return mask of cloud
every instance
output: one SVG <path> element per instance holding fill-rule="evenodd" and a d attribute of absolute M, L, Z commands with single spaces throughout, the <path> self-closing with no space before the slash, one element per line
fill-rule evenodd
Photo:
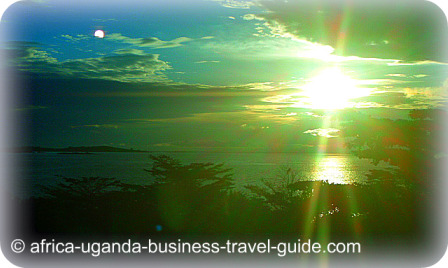
<path fill-rule="evenodd" d="M 114 18 L 104 19 L 98 18 L 96 19 L 92 19 L 92 21 L 99 22 L 105 22 L 116 21 L 118 20 Z"/>
<path fill-rule="evenodd" d="M 245 20 L 260 20 L 260 21 L 264 20 L 263 18 L 258 16 L 254 14 L 246 14 L 242 17 L 244 21 Z"/>
<path fill-rule="evenodd" d="M 386 76 L 395 77 L 405 78 L 408 76 L 404 74 L 386 74 Z"/>
<path fill-rule="evenodd" d="M 93 37 L 90 36 L 81 34 L 78 34 L 74 36 L 66 34 L 60 36 L 63 37 L 63 38 L 73 42 L 77 42 L 83 40 L 89 39 Z"/>
<path fill-rule="evenodd" d="M 162 81 L 166 79 L 162 72 L 171 67 L 165 62 L 158 59 L 159 55 L 157 54 L 142 54 L 122 53 L 116 55 L 97 58 L 93 58 L 70 60 L 62 62 L 62 67 L 67 74 L 80 78 L 93 78 L 113 80 L 124 81 Z"/>
<path fill-rule="evenodd" d="M 264 82 L 248 83 L 241 86 L 242 88 L 246 88 L 248 90 L 252 90 L 266 92 L 272 92 L 268 94 L 271 96 L 275 96 L 278 94 L 273 92 L 276 91 L 281 91 L 279 90 L 288 91 L 293 91 L 293 92 L 297 91 L 297 81 L 293 80 L 286 82 Z"/>
<path fill-rule="evenodd" d="M 416 74 L 418 75 L 414 75 L 411 77 L 416 78 L 421 78 L 429 76 L 425 74 Z"/>
<path fill-rule="evenodd" d="M 218 63 L 221 61 L 215 61 L 217 60 L 208 61 L 204 60 L 202 61 L 198 61 L 194 63 L 198 64 L 211 63 Z"/>
<path fill-rule="evenodd" d="M 136 123 L 143 124 L 166 123 L 188 123 L 225 124 L 229 126 L 235 126 L 239 128 L 243 125 L 259 126 L 260 129 L 266 129 L 266 126 L 271 125 L 287 125 L 297 121 L 298 118 L 291 116 L 286 116 L 283 114 L 278 114 L 247 110 L 243 111 L 221 112 L 208 113 L 210 112 L 196 113 L 188 116 L 168 118 L 160 118 L 138 119 L 128 120 Z"/>
<path fill-rule="evenodd" d="M 407 98 L 421 99 L 434 100 L 445 100 L 448 95 L 448 80 L 446 80 L 443 85 L 442 87 L 431 87 L 409 88 L 405 88 L 403 89 L 404 93 Z"/>
<path fill-rule="evenodd" d="M 367 96 L 356 98 L 356 95 L 348 101 L 347 106 L 353 108 L 364 108 L 383 107 L 401 109 L 422 109 L 441 106 L 448 95 L 448 80 L 444 82 L 444 85 L 439 87 L 409 87 L 410 81 L 383 79 L 365 79 L 363 80 L 354 80 L 359 90 L 365 89 L 370 91 Z M 261 102 L 270 105 L 256 105 L 258 110 L 271 110 L 275 107 L 276 109 L 301 108 L 310 108 L 310 99 L 300 90 L 307 82 L 298 82 L 294 83 L 257 83 L 244 85 L 248 88 L 261 91 L 267 94 L 260 99 Z M 410 79 L 414 79 L 413 75 Z"/>
<path fill-rule="evenodd" d="M 314 136 L 326 137 L 327 138 L 338 137 L 338 135 L 335 135 L 340 131 L 339 129 L 329 128 L 325 129 L 321 128 L 317 129 L 308 130 L 302 133 L 309 134 L 310 134 Z"/>
<path fill-rule="evenodd" d="M 356 56 L 342 56 L 334 54 L 335 50 L 333 47 L 311 42 L 307 40 L 298 38 L 285 30 L 285 27 L 277 23 L 276 24 L 265 22 L 255 28 L 256 32 L 247 38 L 237 40 L 221 41 L 212 41 L 202 45 L 203 48 L 214 52 L 228 55 L 228 57 L 236 58 L 239 60 L 273 60 L 277 62 L 280 60 L 297 61 L 297 64 L 303 65 L 308 63 L 313 64 L 342 63 L 352 64 L 363 63 L 396 63 L 400 61 L 393 59 L 363 58 Z"/>
<path fill-rule="evenodd" d="M 131 49 L 125 50 L 118 50 L 114 55 L 95 58 L 73 59 L 63 61 L 59 61 L 47 52 L 33 45 L 27 44 L 22 44 L 14 47 L 13 52 L 14 55 L 12 65 L 16 67 L 20 70 L 37 74 L 54 75 L 76 78 L 101 79 L 129 82 L 139 81 L 143 82 L 166 81 L 167 79 L 162 72 L 172 67 L 169 64 L 159 59 L 159 54 L 147 54 L 140 50 Z"/>
<path fill-rule="evenodd" d="M 321 115 L 311 112 L 305 112 L 302 114 L 306 114 L 305 115 L 317 118 L 322 118 L 326 117 L 325 115 Z"/>
<path fill-rule="evenodd" d="M 194 40 L 187 37 L 180 37 L 169 41 L 165 41 L 161 40 L 156 37 L 138 38 L 133 38 L 124 36 L 119 33 L 113 33 L 109 34 L 104 37 L 108 40 L 124 43 L 130 44 L 142 47 L 159 48 L 157 49 L 164 48 L 172 48 L 181 46 L 185 43 Z"/>
<path fill-rule="evenodd" d="M 47 109 L 50 107 L 45 106 L 27 105 L 29 106 L 18 108 L 16 108 L 15 111 L 22 112 L 26 112 L 36 110 Z"/>
<path fill-rule="evenodd" d="M 142 50 L 136 49 L 119 49 L 114 52 L 116 54 L 123 55 L 130 54 L 139 55 L 143 55 L 141 56 L 148 54 Z"/>
<path fill-rule="evenodd" d="M 293 60 L 299 60 L 297 53 L 304 47 L 310 43 L 299 41 L 297 41 L 285 38 L 262 38 L 251 36 L 250 37 L 237 40 L 231 40 L 225 41 L 219 40 L 207 42 L 208 43 L 202 45 L 203 48 L 216 53 L 224 54 L 228 57 L 235 58 L 239 60 L 252 59 L 262 60 L 267 59 L 271 59 L 277 61 L 280 59 Z"/>
<path fill-rule="evenodd" d="M 119 127 L 118 125 L 112 124 L 93 124 L 91 125 L 85 125 L 75 126 L 71 126 L 71 128 L 97 128 L 95 129 L 103 128 L 110 129 L 110 128 L 114 129 L 118 129 Z"/>
<path fill-rule="evenodd" d="M 50 55 L 51 54 L 41 48 L 41 44 L 37 43 L 29 42 L 11 42 L 7 44 L 6 49 L 9 55 L 8 60 L 8 65 L 12 66 L 20 70 L 29 72 L 33 72 L 43 74 L 60 73 L 59 67 L 58 60 Z"/>
<path fill-rule="evenodd" d="M 210 1 L 217 2 L 224 7 L 228 8 L 241 9 L 248 9 L 253 6 L 255 5 L 254 1 L 234 0 L 212 0 Z"/>
<path fill-rule="evenodd" d="M 442 11 L 432 3 L 425 1 L 417 1 L 397 0 L 392 4 L 388 1 L 346 1 L 342 0 L 332 1 L 289 1 L 259 1 L 269 12 L 257 16 L 264 18 L 272 27 L 278 25 L 282 27 L 279 33 L 290 34 L 297 38 L 333 47 L 336 55 L 345 56 L 356 56 L 366 58 L 399 59 L 406 61 L 426 61 L 447 62 L 447 54 L 443 49 L 447 47 L 448 33 L 446 29 L 446 19 Z"/>
<path fill-rule="evenodd" d="M 188 84 L 169 81 L 163 81 L 159 83 L 156 82 L 149 85 L 144 89 L 136 87 L 136 90 L 130 88 L 115 90 L 110 90 L 103 92 L 88 92 L 87 95 L 94 97 L 112 97 L 116 98 L 123 97 L 183 97 L 187 98 L 192 97 L 232 98 L 251 98 L 259 102 L 270 96 L 275 96 L 279 93 L 275 92 L 281 90 L 286 90 L 289 92 L 288 84 L 267 82 L 268 83 L 252 83 L 234 86 L 215 86 L 199 84 Z M 258 106 L 250 105 L 246 103 L 245 107 L 254 110 L 256 106 L 258 110 L 272 110 L 272 107 L 280 107 L 280 105 L 263 104 Z M 150 86 L 158 90 L 147 90 Z M 292 90 L 297 91 L 297 89 Z"/>
<path fill-rule="evenodd" d="M 437 61 L 424 60 L 420 61 L 406 62 L 400 61 L 396 61 L 386 64 L 389 66 L 409 66 L 428 65 L 448 65 L 448 63 L 439 62 Z"/>
<path fill-rule="evenodd" d="M 366 97 L 356 99 L 356 102 L 367 107 L 381 107 L 397 109 L 425 109 L 441 107 L 445 105 L 447 94 L 446 88 L 442 87 L 437 87 L 431 88 L 428 87 L 424 88 L 406 88 L 393 92 L 379 92 Z M 362 108 L 362 106 L 357 107 Z"/>

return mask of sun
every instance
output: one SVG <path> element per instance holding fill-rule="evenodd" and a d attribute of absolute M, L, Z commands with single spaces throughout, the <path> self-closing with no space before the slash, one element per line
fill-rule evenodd
<path fill-rule="evenodd" d="M 352 99 L 370 95 L 370 89 L 358 87 L 359 81 L 350 77 L 342 72 L 339 68 L 335 67 L 325 69 L 315 76 L 301 88 L 303 90 L 302 94 L 304 98 L 303 101 L 306 106 L 313 109 L 327 109 L 331 110 L 352 107 L 354 104 L 349 101 Z"/>

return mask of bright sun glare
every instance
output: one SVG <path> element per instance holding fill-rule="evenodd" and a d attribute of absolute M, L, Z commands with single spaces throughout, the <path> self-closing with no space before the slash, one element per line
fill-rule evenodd
<path fill-rule="evenodd" d="M 327 68 L 314 77 L 306 84 L 302 88 L 304 97 L 306 97 L 305 103 L 309 108 L 318 109 L 341 109 L 353 106 L 353 103 L 350 103 L 351 98 L 352 99 L 370 95 L 370 89 L 357 87 L 358 81 L 343 73 L 339 68 L 334 67 L 332 68 Z"/>

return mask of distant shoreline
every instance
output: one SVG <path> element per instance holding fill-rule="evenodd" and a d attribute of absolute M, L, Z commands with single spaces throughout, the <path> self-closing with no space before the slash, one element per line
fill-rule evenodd
<path fill-rule="evenodd" d="M 25 147 L 22 147 L 11 150 L 12 152 L 19 153 L 45 153 L 50 152 L 68 154 L 86 154 L 90 153 L 109 152 L 123 152 L 144 153 L 148 153 L 149 151 L 140 150 L 132 149 L 122 148 L 107 146 L 85 146 L 73 147 L 57 148 L 53 148 L 33 146 L 29 146 Z"/>
<path fill-rule="evenodd" d="M 265 153 L 308 154 L 320 154 L 319 152 L 311 150 L 295 151 L 253 151 L 249 150 L 245 151 L 221 150 L 141 150 L 130 148 L 121 148 L 109 146 L 84 146 L 57 148 L 48 147 L 30 146 L 21 147 L 10 149 L 9 152 L 14 153 L 47 153 L 70 154 L 81 154 L 104 153 L 173 153 L 222 153 L 226 154 L 231 153 Z M 328 151 L 324 153 L 327 155 L 332 154 L 336 155 L 347 154 L 347 152 Z"/>

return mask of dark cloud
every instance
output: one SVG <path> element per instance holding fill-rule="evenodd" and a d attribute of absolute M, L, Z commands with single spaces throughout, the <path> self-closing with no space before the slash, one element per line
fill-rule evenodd
<path fill-rule="evenodd" d="M 398 59 L 410 61 L 432 60 L 437 61 L 447 61 L 445 50 L 447 46 L 448 34 L 445 17 L 442 11 L 433 4 L 427 1 L 398 0 L 394 1 L 350 1 L 346 0 L 324 1 L 292 0 L 288 1 L 261 1 L 262 5 L 267 8 L 270 12 L 260 16 L 273 25 L 280 24 L 288 34 L 292 34 L 296 37 L 331 46 L 336 49 L 335 53 L 340 55 L 347 56 L 351 55 L 370 58 L 379 58 Z"/>
<path fill-rule="evenodd" d="M 16 108 L 15 111 L 22 112 L 26 112 L 36 110 L 47 109 L 50 107 L 43 106 L 39 106 L 29 105 L 25 107 Z"/>
<path fill-rule="evenodd" d="M 150 38 L 146 38 L 140 39 L 139 43 L 142 45 L 150 45 L 155 43 L 161 40 L 157 39 L 159 38 L 152 37 L 148 37 Z"/>
<path fill-rule="evenodd" d="M 34 73 L 38 73 L 42 75 L 47 74 L 61 74 L 59 65 L 58 60 L 50 55 L 50 53 L 42 49 L 42 45 L 38 43 L 30 42 L 9 42 L 5 47 L 4 51 L 6 52 L 6 58 L 8 62 L 8 65 L 21 71 L 29 72 Z"/>
<path fill-rule="evenodd" d="M 125 81 L 149 81 L 166 80 L 162 73 L 162 72 L 170 67 L 167 63 L 158 59 L 159 55 L 155 54 L 148 54 L 144 55 L 138 54 L 121 54 L 97 58 L 77 59 L 63 62 L 62 67 L 68 74 L 83 78 L 95 78 Z"/>
<path fill-rule="evenodd" d="M 427 89 L 427 92 L 423 89 L 406 89 L 402 92 L 392 92 L 376 93 L 366 97 L 356 99 L 357 102 L 363 102 L 372 104 L 372 107 L 382 107 L 398 109 L 424 109 L 442 107 L 446 99 L 445 99 L 442 93 L 436 94 L 437 90 L 441 91 L 441 89 Z"/>
<path fill-rule="evenodd" d="M 116 54 L 129 54 L 140 55 L 144 55 L 147 53 L 142 50 L 136 49 L 119 49 L 114 52 Z"/>
<path fill-rule="evenodd" d="M 384 93 L 376 93 L 369 96 L 364 97 L 355 99 L 358 101 L 373 102 L 377 103 L 381 106 L 391 107 L 404 104 L 411 104 L 412 102 L 407 98 L 405 93 L 401 92 L 388 92 Z"/>

